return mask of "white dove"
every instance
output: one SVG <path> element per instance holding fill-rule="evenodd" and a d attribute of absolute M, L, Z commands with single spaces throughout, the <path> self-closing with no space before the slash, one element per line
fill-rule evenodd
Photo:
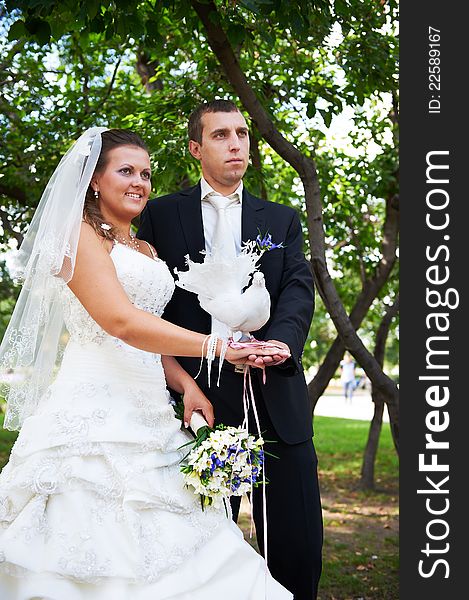
<path fill-rule="evenodd" d="M 224 324 L 233 331 L 242 331 L 243 339 L 250 338 L 249 331 L 256 331 L 266 323 L 270 315 L 270 297 L 265 285 L 264 275 L 256 270 L 256 264 L 260 257 L 252 248 L 246 247 L 239 256 L 227 260 L 217 256 L 206 255 L 203 263 L 196 263 L 185 257 L 189 269 L 184 272 L 175 271 L 178 277 L 177 285 L 186 290 L 197 294 L 201 307 L 213 317 Z M 252 273 L 252 284 L 243 292 L 249 282 Z"/>
<path fill-rule="evenodd" d="M 219 321 L 225 324 L 233 331 L 241 331 L 243 335 L 242 339 L 250 337 L 250 331 L 256 331 L 262 327 L 268 320 L 270 315 L 270 296 L 265 286 L 265 279 L 263 273 L 255 271 L 251 285 L 242 293 L 235 294 L 230 291 L 221 293 L 213 298 L 198 296 L 201 307 Z"/>

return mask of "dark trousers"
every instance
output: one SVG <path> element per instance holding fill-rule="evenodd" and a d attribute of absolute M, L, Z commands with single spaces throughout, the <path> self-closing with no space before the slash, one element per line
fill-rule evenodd
<path fill-rule="evenodd" d="M 265 469 L 268 482 L 266 486 L 267 513 L 268 553 L 267 559 L 270 573 L 283 585 L 294 594 L 294 600 L 315 600 L 322 566 L 321 556 L 323 535 L 322 517 L 317 474 L 317 458 L 312 440 L 293 445 L 286 444 L 279 439 L 273 427 L 260 394 L 257 381 L 253 381 L 254 390 L 263 438 L 266 442 L 263 449 L 274 454 L 277 458 L 266 455 Z M 259 548 L 264 556 L 263 539 L 263 508 L 262 485 L 254 489 L 253 500 L 253 512 Z M 232 503 L 233 517 L 236 522 L 239 511 L 240 499 L 235 498 Z M 252 413 L 249 426 L 252 433 L 257 433 Z"/>

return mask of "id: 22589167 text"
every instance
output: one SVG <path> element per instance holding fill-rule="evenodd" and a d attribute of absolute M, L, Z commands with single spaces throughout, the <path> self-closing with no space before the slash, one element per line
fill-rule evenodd
<path fill-rule="evenodd" d="M 428 102 L 428 114 L 439 114 L 441 110 L 441 81 L 440 77 L 441 73 L 441 63 L 440 56 L 441 52 L 440 47 L 440 30 L 435 28 L 436 27 L 429 26 L 428 31 L 428 88 L 430 95 Z"/>

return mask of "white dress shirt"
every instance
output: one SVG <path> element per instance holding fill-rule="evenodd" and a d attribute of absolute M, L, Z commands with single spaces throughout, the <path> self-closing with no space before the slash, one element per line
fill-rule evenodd
<path fill-rule="evenodd" d="M 204 232 L 205 246 L 207 252 L 211 254 L 212 248 L 212 240 L 217 218 L 217 211 L 209 202 L 203 200 L 210 193 L 217 193 L 202 176 L 201 183 L 202 216 Z M 227 217 L 232 229 L 237 256 L 241 251 L 241 228 L 242 200 L 243 182 L 241 181 L 237 189 L 232 193 L 238 195 L 239 203 L 229 208 L 227 212 Z"/>

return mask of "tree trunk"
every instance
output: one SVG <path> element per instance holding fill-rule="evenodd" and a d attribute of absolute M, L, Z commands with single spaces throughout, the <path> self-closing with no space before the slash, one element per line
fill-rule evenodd
<path fill-rule="evenodd" d="M 260 183 L 260 197 L 266 200 L 268 199 L 267 194 L 267 190 L 265 184 L 264 177 L 262 169 L 262 161 L 259 146 L 259 142 L 258 133 L 254 131 L 251 137 L 251 149 L 252 164 L 253 168 L 257 171 L 259 177 Z"/>
<path fill-rule="evenodd" d="M 361 486 L 365 489 L 374 489 L 375 485 L 374 472 L 376 455 L 377 453 L 382 425 L 382 421 L 384 410 L 384 403 L 373 396 L 374 408 L 374 414 L 370 426 L 367 443 L 365 448 L 361 472 Z"/>
<path fill-rule="evenodd" d="M 243 72 L 221 25 L 217 9 L 212 0 L 202 3 L 196 0 L 191 0 L 191 4 L 204 26 L 208 42 L 223 69 L 228 80 L 236 92 L 260 133 L 273 149 L 295 169 L 302 181 L 304 188 L 311 254 L 311 261 L 316 280 L 317 288 L 344 344 L 359 363 L 375 386 L 384 394 L 390 416 L 394 439 L 398 441 L 398 391 L 394 382 L 384 374 L 374 357 L 367 350 L 358 336 L 346 312 L 328 271 L 326 261 L 321 196 L 315 161 L 304 155 L 280 133 L 262 106 Z"/>
<path fill-rule="evenodd" d="M 366 489 L 374 489 L 375 485 L 374 473 L 375 461 L 378 448 L 384 410 L 384 398 L 380 391 L 375 389 L 372 384 L 372 399 L 374 403 L 374 414 L 370 426 L 367 443 L 365 448 L 361 472 L 361 485 Z M 381 322 L 377 332 L 375 346 L 374 355 L 378 363 L 383 367 L 384 361 L 386 343 L 392 319 L 396 316 L 399 310 L 399 295 L 397 295 L 395 301 L 387 310 Z M 397 452 L 398 447 L 394 441 Z"/>
<path fill-rule="evenodd" d="M 137 58 L 136 68 L 141 80 L 142 85 L 144 86 L 147 93 L 150 94 L 155 90 L 163 90 L 163 85 L 162 81 L 158 79 L 154 79 L 159 64 L 157 60 L 151 60 L 145 52 L 140 50 L 138 53 Z"/>

